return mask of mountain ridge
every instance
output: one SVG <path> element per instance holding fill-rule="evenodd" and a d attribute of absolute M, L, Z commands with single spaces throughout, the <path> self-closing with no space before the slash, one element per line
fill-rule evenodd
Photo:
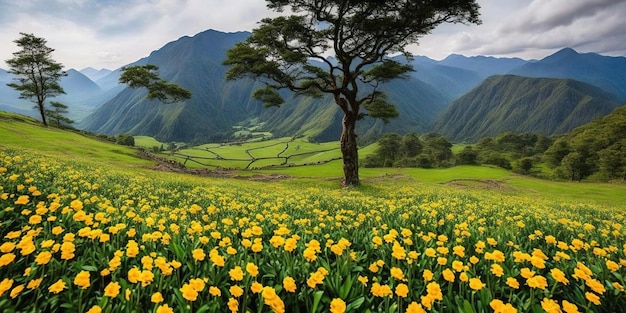
<path fill-rule="evenodd" d="M 483 137 L 494 136 L 500 133 L 511 131 L 520 133 L 532 132 L 550 136 L 565 133 L 594 119 L 608 114 L 620 104 L 619 100 L 612 94 L 592 85 L 572 79 L 540 78 L 525 77 L 508 74 L 490 77 L 473 90 L 454 101 L 436 120 L 433 125 L 434 131 L 442 134 L 453 141 L 473 142 Z"/>

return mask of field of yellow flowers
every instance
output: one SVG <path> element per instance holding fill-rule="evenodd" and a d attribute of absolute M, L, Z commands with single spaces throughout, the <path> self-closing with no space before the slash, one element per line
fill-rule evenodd
<path fill-rule="evenodd" d="M 182 176 L 161 178 L 38 156 L 12 151 L 0 151 L 0 312 L 440 312 L 616 312 L 626 307 L 625 281 L 626 251 L 623 208 L 602 208 L 581 204 L 554 204 L 546 201 L 458 191 L 377 186 L 368 191 L 358 189 L 328 190 L 292 187 L 287 184 L 268 183 L 249 186 L 243 181 L 190 180 Z"/>

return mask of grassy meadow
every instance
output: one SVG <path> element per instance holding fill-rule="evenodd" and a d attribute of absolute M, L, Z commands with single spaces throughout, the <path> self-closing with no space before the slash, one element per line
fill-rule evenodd
<path fill-rule="evenodd" d="M 550 182 L 515 175 L 501 169 L 473 166 L 438 169 L 362 169 L 363 187 L 340 189 L 341 160 L 322 164 L 241 172 L 243 178 L 220 178 L 154 171 L 152 162 L 134 157 L 134 150 L 5 116 L 0 117 L 0 312 L 449 312 L 617 312 L 626 306 L 625 280 L 626 270 L 626 186 L 614 184 Z M 257 157 L 272 156 L 286 148 L 283 143 L 266 151 L 240 146 Z M 288 178 L 257 181 L 243 176 L 276 175 Z M 228 155 L 216 145 L 206 147 Z M 303 141 L 298 150 L 307 150 Z"/>

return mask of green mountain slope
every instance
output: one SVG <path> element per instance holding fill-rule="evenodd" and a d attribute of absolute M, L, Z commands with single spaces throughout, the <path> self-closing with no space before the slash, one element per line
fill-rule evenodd
<path fill-rule="evenodd" d="M 245 39 L 249 34 L 244 32 L 234 33 L 225 33 L 209 30 L 192 37 L 184 37 L 168 44 L 135 64 L 154 64 L 158 66 L 160 75 L 166 80 L 180 85 L 192 91 L 193 97 L 183 103 L 165 105 L 145 99 L 146 90 L 125 89 L 82 121 L 79 127 L 98 133 L 111 134 L 128 133 L 155 137 L 164 142 L 173 141 L 195 142 L 199 143 L 223 140 L 233 133 L 233 126 L 255 119 L 263 127 L 258 131 L 268 131 L 278 136 L 307 135 L 318 141 L 333 141 L 339 139 L 341 114 L 330 98 L 314 99 L 285 94 L 286 103 L 280 108 L 264 109 L 261 103 L 252 99 L 252 91 L 261 85 L 252 80 L 225 81 L 226 66 L 221 65 L 226 56 L 226 51 L 236 43 Z M 404 81 L 394 81 L 381 89 L 389 93 L 389 100 L 396 104 L 401 116 L 392 123 L 386 124 L 376 120 L 365 119 L 358 127 L 360 138 L 374 137 L 386 131 L 402 132 L 415 131 L 425 131 L 427 126 L 452 98 L 431 85 L 415 79 Z"/>
<path fill-rule="evenodd" d="M 455 101 L 438 117 L 433 126 L 434 131 L 442 134 L 454 141 L 476 141 L 482 137 L 493 136 L 506 131 L 523 132 L 532 132 L 548 135 L 562 134 L 609 113 L 620 104 L 614 96 L 592 85 L 569 79 L 531 78 L 510 75 L 490 77 L 477 87 Z"/>

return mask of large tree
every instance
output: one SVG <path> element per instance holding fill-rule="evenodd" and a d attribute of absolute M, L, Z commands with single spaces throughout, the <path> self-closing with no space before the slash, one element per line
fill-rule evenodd
<path fill-rule="evenodd" d="M 55 50 L 46 46 L 47 41 L 43 38 L 37 37 L 32 34 L 20 33 L 22 37 L 14 41 L 23 50 L 13 53 L 14 58 L 5 61 L 10 66 L 9 73 L 14 74 L 18 83 L 11 83 L 6 84 L 20 92 L 20 98 L 25 99 L 30 99 L 37 104 L 42 119 L 42 123 L 47 126 L 45 103 L 46 99 L 65 93 L 63 89 L 59 84 L 60 78 L 67 75 L 63 70 L 62 64 L 55 62 L 51 57 L 51 53 Z"/>
<path fill-rule="evenodd" d="M 277 90 L 288 89 L 298 94 L 331 95 L 343 113 L 340 143 L 343 158 L 344 186 L 359 185 L 358 166 L 358 154 L 355 130 L 356 122 L 366 116 L 387 120 L 398 115 L 395 107 L 386 101 L 385 96 L 379 89 L 380 85 L 396 78 L 405 77 L 412 67 L 394 60 L 392 56 L 400 54 L 411 57 L 406 48 L 443 23 L 479 23 L 479 4 L 471 0 L 267 0 L 268 8 L 280 12 L 291 11 L 290 15 L 262 19 L 248 39 L 229 50 L 224 64 L 231 65 L 227 78 L 251 77 L 265 82 L 265 88 L 255 91 L 254 96 L 269 106 L 280 106 L 284 101 Z"/>

